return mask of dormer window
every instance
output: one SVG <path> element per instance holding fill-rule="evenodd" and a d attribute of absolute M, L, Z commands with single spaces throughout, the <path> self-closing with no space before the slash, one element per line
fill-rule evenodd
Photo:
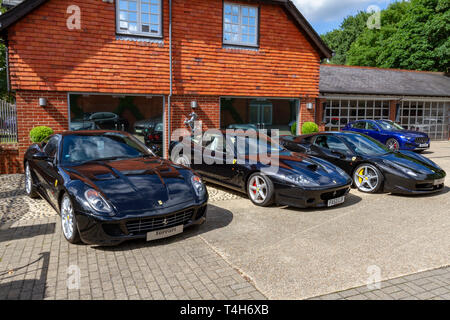
<path fill-rule="evenodd" d="M 258 46 L 258 7 L 254 6 L 243 5 L 225 2 L 224 5 L 223 30 L 223 43 L 228 45 L 249 46 L 255 47 Z"/>
<path fill-rule="evenodd" d="M 156 37 L 162 37 L 162 0 L 118 0 L 116 5 L 117 23 L 117 33 L 129 35 L 134 35 Z"/>

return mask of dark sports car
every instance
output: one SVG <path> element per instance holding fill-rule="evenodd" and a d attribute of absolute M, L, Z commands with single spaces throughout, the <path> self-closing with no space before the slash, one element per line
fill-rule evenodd
<path fill-rule="evenodd" d="M 268 137 L 261 134 L 248 135 L 244 134 L 230 134 L 225 137 L 220 131 L 216 130 L 216 133 L 208 133 L 198 136 L 187 137 L 181 142 L 172 143 L 170 153 L 173 161 L 193 168 L 206 180 L 247 194 L 254 204 L 260 206 L 267 206 L 274 202 L 279 204 L 297 207 L 312 207 L 333 206 L 344 202 L 351 185 L 351 179 L 346 173 L 329 162 L 313 157 L 291 152 L 284 149 Z M 267 150 L 266 154 L 278 159 L 278 165 L 274 166 L 261 156 L 261 150 Z"/>
<path fill-rule="evenodd" d="M 376 140 L 364 135 L 350 132 L 324 132 L 314 134 L 294 137 L 288 136 L 282 138 L 281 144 L 288 149 L 299 152 L 304 152 L 310 155 L 322 158 L 335 164 L 352 176 L 354 185 L 361 191 L 371 193 L 383 190 L 387 192 L 402 194 L 418 194 L 436 192 L 443 189 L 446 173 L 434 162 L 412 151 L 392 151 L 387 147 Z"/>
<path fill-rule="evenodd" d="M 180 233 L 189 226 L 205 223 L 208 197 L 206 188 L 199 176 L 190 169 L 157 157 L 139 141 L 128 133 L 113 131 L 77 131 L 53 135 L 44 143 L 31 145 L 25 154 L 24 161 L 26 179 L 26 192 L 31 197 L 42 196 L 60 213 L 63 233 L 68 242 L 75 243 L 80 240 L 88 244 L 115 245 L 129 239 L 142 238 L 152 240 L 166 237 Z"/>

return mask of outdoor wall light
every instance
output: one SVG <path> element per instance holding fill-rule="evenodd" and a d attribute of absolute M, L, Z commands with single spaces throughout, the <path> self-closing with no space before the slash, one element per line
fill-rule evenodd
<path fill-rule="evenodd" d="M 46 107 L 47 105 L 47 99 L 45 98 L 39 98 L 39 106 L 42 107 Z"/>
<path fill-rule="evenodd" d="M 306 106 L 308 110 L 312 110 L 313 108 L 313 104 L 314 103 L 310 102 L 306 104 Z"/>
<path fill-rule="evenodd" d="M 196 109 L 198 106 L 198 105 L 197 101 L 191 101 L 191 107 L 192 109 Z"/>

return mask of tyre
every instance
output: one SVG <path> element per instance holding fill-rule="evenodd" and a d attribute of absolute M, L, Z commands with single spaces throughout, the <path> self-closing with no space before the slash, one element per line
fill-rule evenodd
<path fill-rule="evenodd" d="M 183 154 L 179 155 L 176 155 L 172 161 L 173 162 L 176 164 L 182 165 L 188 167 L 190 167 L 190 162 L 189 157 Z"/>
<path fill-rule="evenodd" d="M 398 151 L 400 147 L 399 143 L 395 138 L 391 138 L 386 141 L 386 146 L 392 151 Z"/>
<path fill-rule="evenodd" d="M 66 192 L 61 199 L 60 207 L 61 225 L 63 234 L 67 241 L 73 244 L 80 243 L 80 238 L 77 226 L 76 218 L 74 212 L 73 206 L 69 196 Z"/>
<path fill-rule="evenodd" d="M 379 169 L 374 166 L 370 164 L 362 164 L 357 167 L 353 174 L 353 180 L 354 184 L 358 189 L 359 191 L 367 193 L 375 193 L 379 191 L 382 185 L 383 181 L 383 177 Z"/>
<path fill-rule="evenodd" d="M 272 181 L 268 177 L 261 173 L 257 172 L 252 174 L 249 178 L 247 182 L 247 193 L 250 199 L 255 205 L 265 207 L 270 205 L 273 203 L 274 193 L 274 187 Z"/>
<path fill-rule="evenodd" d="M 25 190 L 27 194 L 30 198 L 37 198 L 40 196 L 39 195 L 34 185 L 34 181 L 30 166 L 29 167 L 28 161 L 25 165 Z"/>

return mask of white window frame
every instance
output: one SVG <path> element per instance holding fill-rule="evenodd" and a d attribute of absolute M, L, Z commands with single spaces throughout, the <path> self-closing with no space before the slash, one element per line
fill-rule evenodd
<path fill-rule="evenodd" d="M 116 33 L 123 35 L 134 35 L 147 37 L 158 38 L 163 38 L 163 0 L 157 0 L 159 3 L 159 33 L 154 33 L 150 32 L 151 28 L 151 18 L 149 13 L 149 32 L 144 32 L 140 31 L 142 27 L 141 18 L 142 20 L 142 13 L 141 8 L 142 4 L 142 0 L 134 0 L 137 4 L 137 20 L 136 22 L 138 29 L 137 31 L 123 30 L 120 27 L 120 0 L 116 0 Z M 152 0 L 147 0 L 150 7 Z"/>
<path fill-rule="evenodd" d="M 228 45 L 232 45 L 248 47 L 259 47 L 259 7 L 257 6 L 239 4 L 227 2 L 224 2 L 223 6 L 223 26 L 222 24 L 223 32 L 223 44 Z M 239 29 L 238 33 L 240 38 L 239 41 L 225 40 L 225 26 L 226 25 L 225 18 L 226 13 L 225 8 L 227 5 L 239 7 L 238 23 Z M 256 13 L 255 16 L 255 43 L 246 42 L 242 42 L 242 8 L 255 9 Z"/>

